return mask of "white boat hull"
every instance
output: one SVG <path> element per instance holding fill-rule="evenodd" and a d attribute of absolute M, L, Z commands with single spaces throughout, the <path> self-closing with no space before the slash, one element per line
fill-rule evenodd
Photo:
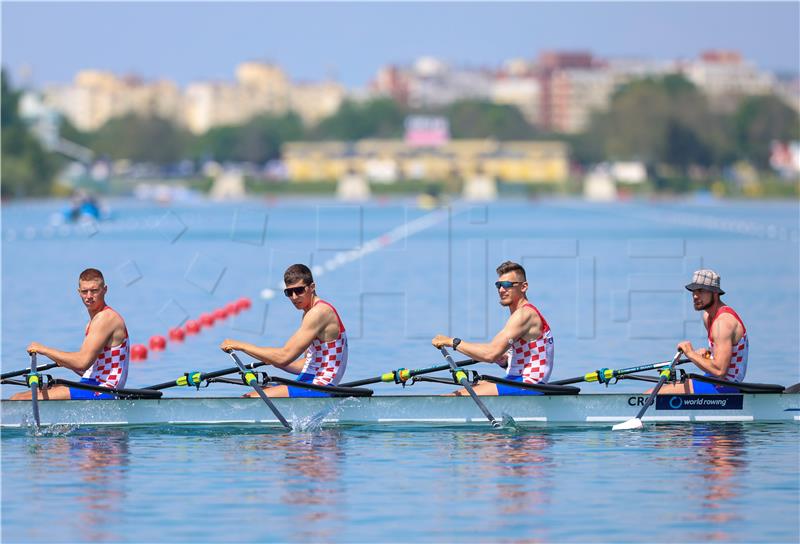
<path fill-rule="evenodd" d="M 150 400 L 103 400 L 39 401 L 41 425 L 113 425 L 246 424 L 281 425 L 260 399 L 197 397 Z M 379 397 L 274 399 L 275 405 L 288 420 L 301 427 L 312 423 L 335 424 L 441 424 L 446 425 L 489 424 L 470 397 L 414 396 L 380 396 Z M 661 395 L 644 417 L 643 422 L 800 422 L 800 394 L 745 394 L 741 395 Z M 638 411 L 647 396 L 639 394 L 582 394 L 559 396 L 482 397 L 489 410 L 498 418 L 507 414 L 523 425 L 550 424 L 613 424 L 632 418 Z M 0 424 L 5 428 L 31 425 L 31 401 L 1 400 Z"/>

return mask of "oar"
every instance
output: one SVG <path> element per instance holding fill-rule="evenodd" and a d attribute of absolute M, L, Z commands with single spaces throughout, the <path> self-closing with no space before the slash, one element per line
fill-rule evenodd
<path fill-rule="evenodd" d="M 621 369 L 614 369 L 602 368 L 578 377 L 547 382 L 552 385 L 566 385 L 584 382 L 594 382 L 607 383 L 612 379 L 621 376 L 666 367 L 672 365 L 671 361 L 660 362 Z M 683 364 L 690 361 L 687 359 L 682 359 L 676 364 Z"/>
<path fill-rule="evenodd" d="M 4 380 L 9 379 L 15 377 L 22 376 L 29 373 L 32 369 L 26 368 L 21 370 L 13 371 L 0 375 L 0 380 Z M 58 366 L 56 363 L 50 363 L 36 368 L 36 372 L 40 372 L 52 369 Z"/>
<path fill-rule="evenodd" d="M 611 428 L 614 430 L 633 430 L 642 428 L 643 424 L 641 419 L 649 407 L 654 401 L 660 389 L 672 373 L 672 371 L 678 363 L 682 350 L 677 351 L 668 369 L 662 370 L 660 374 L 660 378 L 657 384 L 636 417 L 615 425 Z"/>
<path fill-rule="evenodd" d="M 230 368 L 205 373 L 197 371 L 187 372 L 182 376 L 174 380 L 146 387 L 145 389 L 152 390 L 161 390 L 178 386 L 194 386 L 198 387 L 205 381 L 241 371 L 239 367 L 235 366 Z M 245 368 L 251 370 L 259 367 L 266 366 L 266 362 L 256 361 L 255 362 L 244 364 Z"/>
<path fill-rule="evenodd" d="M 247 370 L 238 357 L 233 351 L 228 351 L 229 354 L 242 374 L 245 380 L 258 394 L 285 428 L 291 431 L 292 427 L 276 407 L 258 384 L 258 379 L 253 373 Z"/>
<path fill-rule="evenodd" d="M 27 382 L 31 391 L 31 401 L 33 414 L 35 425 L 37 429 L 40 427 L 40 417 L 38 403 L 39 375 L 37 372 L 37 354 L 34 352 L 30 354 L 30 372 L 27 377 Z"/>
<path fill-rule="evenodd" d="M 375 377 L 339 384 L 340 387 L 358 387 L 371 384 L 385 382 L 404 383 L 409 379 L 414 376 L 441 371 L 451 369 L 450 364 L 433 366 L 421 369 L 409 370 L 404 368 L 393 370 Z M 460 361 L 455 363 L 457 367 L 463 367 L 475 364 L 479 362 L 471 359 Z"/>
<path fill-rule="evenodd" d="M 454 374 L 455 379 L 463 386 L 483 413 L 491 423 L 493 427 L 498 428 L 502 426 L 501 422 L 495 419 L 483 402 L 479 398 L 470 384 L 464 372 L 459 369 L 452 357 L 444 347 L 441 347 L 440 350 L 445 359 L 447 360 L 449 367 Z"/>

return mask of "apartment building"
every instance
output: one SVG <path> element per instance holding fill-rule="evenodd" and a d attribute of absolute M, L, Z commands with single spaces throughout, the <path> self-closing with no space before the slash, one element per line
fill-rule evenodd
<path fill-rule="evenodd" d="M 79 72 L 71 85 L 49 87 L 44 92 L 45 102 L 65 115 L 79 130 L 88 131 L 96 130 L 113 118 L 131 114 L 143 116 L 155 116 L 171 120 L 198 135 L 214 127 L 244 123 L 256 116 L 264 114 L 281 115 L 291 110 L 296 112 L 306 124 L 313 124 L 337 111 L 346 95 L 346 89 L 337 83 L 329 81 L 294 84 L 279 66 L 262 62 L 246 62 L 237 66 L 234 82 L 192 82 L 182 92 L 175 83 L 168 81 L 144 82 L 136 77 L 121 77 L 109 72 L 89 70 Z"/>
<path fill-rule="evenodd" d="M 135 77 L 127 77 L 121 78 L 109 72 L 92 70 L 83 70 L 76 75 L 72 85 L 56 86 L 46 89 L 44 95 L 45 103 L 65 115 L 76 128 L 85 131 L 96 130 L 112 118 L 132 114 L 156 116 L 178 121 L 181 97 L 178 87 L 172 82 L 163 80 L 150 83 L 146 83 Z"/>
<path fill-rule="evenodd" d="M 701 53 L 700 58 L 689 62 L 684 66 L 682 71 L 688 79 L 701 89 L 708 96 L 711 105 L 721 111 L 730 111 L 736 107 L 741 98 L 747 96 L 768 94 L 776 88 L 776 79 L 772 74 L 759 70 L 750 62 L 744 60 L 739 52 L 726 50 L 711 50 Z"/>

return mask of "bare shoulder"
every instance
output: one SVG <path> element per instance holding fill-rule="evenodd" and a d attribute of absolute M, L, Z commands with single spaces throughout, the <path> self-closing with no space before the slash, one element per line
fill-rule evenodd
<path fill-rule="evenodd" d="M 506 323 L 506 327 L 523 330 L 534 329 L 540 324 L 540 320 L 536 311 L 527 306 L 523 306 L 513 312 Z"/>
<path fill-rule="evenodd" d="M 120 327 L 124 327 L 125 325 L 123 318 L 115 311 L 102 311 L 95 315 L 91 322 L 91 327 L 100 327 L 110 329 L 114 329 Z"/>
<path fill-rule="evenodd" d="M 304 318 L 302 319 L 310 324 L 325 324 L 336 321 L 336 315 L 332 307 L 327 304 L 319 303 L 309 309 Z"/>
<path fill-rule="evenodd" d="M 512 316 L 517 315 L 521 322 L 526 322 L 531 324 L 536 323 L 540 321 L 540 317 L 537 311 L 529 303 L 516 310 Z"/>
<path fill-rule="evenodd" d="M 738 319 L 731 314 L 727 312 L 722 312 L 715 320 L 715 324 L 719 324 L 720 328 L 723 328 L 731 330 L 738 328 L 739 324 Z"/>

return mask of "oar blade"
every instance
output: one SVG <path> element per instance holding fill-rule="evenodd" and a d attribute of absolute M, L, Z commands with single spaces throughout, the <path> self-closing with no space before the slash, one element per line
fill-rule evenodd
<path fill-rule="evenodd" d="M 637 418 L 632 418 L 621 423 L 617 424 L 612 427 L 612 430 L 616 431 L 623 430 L 639 430 L 643 429 L 643 423 L 641 419 Z"/>
<path fill-rule="evenodd" d="M 512 430 L 518 430 L 519 428 L 517 423 L 510 414 L 504 413 L 502 415 L 502 420 L 500 428 Z"/>

